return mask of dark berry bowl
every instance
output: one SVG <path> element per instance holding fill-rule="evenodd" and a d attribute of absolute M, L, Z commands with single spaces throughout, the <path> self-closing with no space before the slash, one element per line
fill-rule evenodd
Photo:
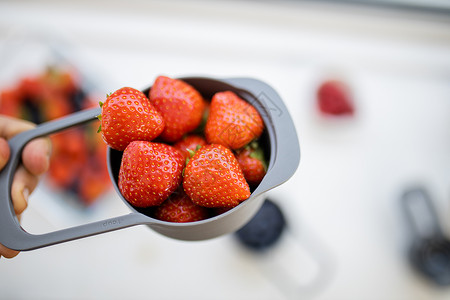
<path fill-rule="evenodd" d="M 116 190 L 122 199 L 130 209 L 130 213 L 125 215 L 70 228 L 43 234 L 31 234 L 22 229 L 15 215 L 10 195 L 11 187 L 14 173 L 20 161 L 20 155 L 24 147 L 30 140 L 95 120 L 101 112 L 99 108 L 82 111 L 57 120 L 41 124 L 32 130 L 19 134 L 9 141 L 11 149 L 11 158 L 7 165 L 0 174 L 0 192 L 2 196 L 0 203 L 0 243 L 12 249 L 19 250 L 30 250 L 137 225 L 147 225 L 152 229 L 166 236 L 181 240 L 202 240 L 214 238 L 226 234 L 234 232 L 242 227 L 258 212 L 264 201 L 264 193 L 287 181 L 295 172 L 298 166 L 300 158 L 300 149 L 296 131 L 291 117 L 286 107 L 276 91 L 264 82 L 249 78 L 240 78 L 218 79 L 195 77 L 181 78 L 198 90 L 206 99 L 211 98 L 214 93 L 221 91 L 231 90 L 250 103 L 258 110 L 265 124 L 265 131 L 260 139 L 268 160 L 267 172 L 261 183 L 253 190 L 249 198 L 234 208 L 219 215 L 201 221 L 186 223 L 174 223 L 157 220 L 141 210 L 132 207 L 120 194 L 117 183 L 121 160 L 122 152 L 108 148 L 108 165 L 110 176 Z"/>

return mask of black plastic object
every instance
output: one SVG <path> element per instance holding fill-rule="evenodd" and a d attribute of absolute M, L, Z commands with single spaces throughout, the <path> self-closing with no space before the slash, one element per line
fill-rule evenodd
<path fill-rule="evenodd" d="M 100 112 L 100 108 L 82 111 L 61 119 L 41 124 L 34 129 L 17 135 L 9 141 L 11 152 L 11 159 L 0 174 L 0 243 L 14 250 L 30 250 L 68 241 L 124 228 L 143 224 L 164 235 L 173 238 L 183 240 L 203 240 L 213 238 L 236 231 L 246 224 L 256 213 L 263 204 L 265 192 L 287 181 L 295 172 L 298 166 L 300 158 L 300 149 L 296 131 L 288 110 L 279 96 L 270 86 L 259 80 L 248 78 L 241 78 L 217 79 L 197 77 L 180 78 L 189 83 L 208 99 L 216 92 L 229 90 L 234 92 L 254 106 L 262 116 L 265 126 L 265 130 L 261 139 L 265 152 L 270 157 L 267 172 L 261 183 L 252 193 L 249 199 L 232 209 L 220 215 L 201 221 L 186 223 L 171 223 L 152 218 L 129 204 L 121 195 L 117 184 L 122 152 L 108 148 L 108 167 L 111 179 L 118 194 L 131 211 L 129 214 L 39 235 L 31 234 L 22 229 L 15 215 L 10 193 L 14 173 L 20 161 L 20 155 L 25 145 L 32 139 L 63 130 L 72 126 L 79 125 L 96 119 Z"/>
<path fill-rule="evenodd" d="M 450 285 L 450 241 L 444 234 L 441 228 L 434 205 L 428 193 L 424 188 L 418 187 L 406 191 L 402 197 L 402 202 L 406 218 L 410 227 L 414 240 L 409 253 L 409 257 L 412 265 L 416 270 L 436 284 L 440 286 L 446 286 Z"/>
<path fill-rule="evenodd" d="M 281 236 L 286 226 L 286 220 L 281 210 L 277 204 L 267 198 L 260 209 L 256 214 L 246 225 L 236 232 L 236 236 L 241 243 L 251 249 L 259 251 L 262 251 L 269 248 L 277 242 Z"/>

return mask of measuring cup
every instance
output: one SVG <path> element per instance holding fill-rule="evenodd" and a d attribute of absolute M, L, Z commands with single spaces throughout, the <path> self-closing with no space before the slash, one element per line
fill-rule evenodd
<path fill-rule="evenodd" d="M 112 231 L 137 225 L 145 225 L 165 236 L 181 240 L 202 240 L 214 238 L 237 230 L 248 222 L 256 213 L 264 202 L 263 194 L 288 180 L 294 173 L 298 166 L 300 158 L 299 144 L 295 127 L 287 109 L 280 97 L 270 86 L 259 80 L 248 78 L 241 78 L 217 79 L 197 77 L 186 77 L 181 79 L 193 86 L 207 99 L 211 99 L 213 94 L 220 91 L 231 90 L 250 103 L 258 110 L 265 123 L 265 130 L 261 138 L 261 143 L 269 159 L 267 173 L 262 181 L 247 200 L 227 212 L 205 220 L 187 223 L 173 223 L 158 220 L 147 215 L 141 210 L 130 205 L 122 196 L 118 188 L 118 176 L 123 152 L 107 148 L 107 155 L 108 170 L 115 189 L 130 210 L 128 214 L 82 225 L 42 234 L 30 234 L 21 227 L 15 214 L 11 199 L 11 188 L 14 173 L 20 161 L 21 152 L 26 144 L 33 139 L 95 120 L 101 112 L 100 108 L 81 111 L 60 119 L 38 125 L 35 129 L 21 133 L 9 140 L 11 151 L 11 159 L 0 174 L 0 243 L 14 250 L 30 250 Z M 142 91 L 147 94 L 149 89 Z"/>

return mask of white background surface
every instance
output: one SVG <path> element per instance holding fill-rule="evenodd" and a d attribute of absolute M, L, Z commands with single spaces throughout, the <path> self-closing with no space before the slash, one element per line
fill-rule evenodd
<path fill-rule="evenodd" d="M 411 270 L 405 256 L 410 240 L 399 207 L 399 196 L 404 188 L 416 183 L 426 185 L 438 207 L 442 225 L 449 231 L 450 206 L 450 18 L 440 15 L 423 15 L 320 4 L 301 4 L 293 2 L 181 1 L 110 1 L 42 2 L 2 1 L 0 5 L 0 46 L 6 47 L 11 40 L 25 36 L 42 36 L 46 39 L 65 43 L 73 60 L 93 81 L 102 94 L 126 85 L 141 88 L 149 86 L 157 75 L 164 74 L 170 76 L 203 75 L 215 77 L 255 77 L 270 84 L 284 100 L 297 127 L 302 153 L 299 169 L 292 179 L 268 194 L 285 210 L 291 228 L 277 249 L 265 256 L 252 255 L 239 247 L 232 235 L 202 242 L 180 242 L 163 237 L 144 227 L 137 227 L 24 253 L 13 259 L 0 261 L 0 299 L 351 299 L 450 299 L 450 290 L 435 288 Z M 42 185 L 30 200 L 29 208 L 23 217 L 23 226 L 34 232 L 43 232 L 128 212 L 115 194 L 107 195 L 85 213 L 59 201 Z M 319 117 L 314 106 L 314 93 L 318 84 L 330 75 L 345 79 L 353 89 L 357 107 L 356 118 L 344 120 L 327 120 Z M 0 66 L 8 65 L 3 55 Z M 12 79 L 4 75 L 3 84 Z"/>

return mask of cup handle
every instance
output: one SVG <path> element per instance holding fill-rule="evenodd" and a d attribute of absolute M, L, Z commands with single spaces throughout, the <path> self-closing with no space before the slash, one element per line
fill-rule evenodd
<path fill-rule="evenodd" d="M 252 105 L 258 106 L 264 120 L 270 124 L 266 129 L 275 131 L 273 135 L 276 140 L 271 141 L 271 155 L 267 174 L 253 194 L 262 193 L 279 185 L 287 181 L 295 172 L 298 167 L 300 160 L 300 148 L 297 133 L 293 121 L 287 108 L 281 98 L 273 88 L 267 84 L 259 80 L 251 78 L 231 78 L 223 80 L 236 88 L 241 88 L 240 92 L 247 95 Z M 276 126 L 269 126 L 275 123 L 276 121 Z M 277 144 L 276 148 L 273 146 Z"/>
<path fill-rule="evenodd" d="M 94 235 L 140 224 L 148 223 L 148 218 L 144 215 L 137 213 L 132 213 L 125 215 L 70 228 L 43 234 L 31 234 L 27 232 L 21 227 L 15 214 L 11 198 L 11 188 L 14 175 L 20 161 L 22 151 L 26 144 L 33 139 L 63 130 L 73 126 L 83 124 L 95 120 L 101 112 L 100 108 L 85 110 L 75 113 L 63 118 L 41 124 L 34 129 L 20 133 L 12 138 L 8 141 L 11 152 L 10 159 L 4 168 L 0 173 L 0 243 L 9 248 L 22 251 L 35 249 L 72 240 Z"/>
<path fill-rule="evenodd" d="M 408 189 L 403 192 L 401 199 L 401 204 L 405 218 L 410 228 L 411 233 L 415 239 L 420 241 L 425 239 L 436 238 L 444 238 L 444 234 L 441 226 L 439 222 L 438 215 L 434 204 L 428 192 L 424 187 L 417 186 Z"/>

